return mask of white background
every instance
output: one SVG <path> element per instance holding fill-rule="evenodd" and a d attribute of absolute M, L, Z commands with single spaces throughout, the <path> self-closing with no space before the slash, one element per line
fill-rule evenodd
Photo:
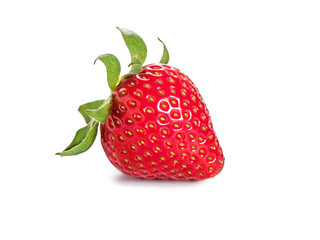
<path fill-rule="evenodd" d="M 0 1 L 0 88 L 1 108 L 0 213 L 0 240 L 22 239 L 45 240 L 162 239 L 320 239 L 320 199 L 319 195 L 320 171 L 320 116 L 319 112 L 320 50 L 320 1 L 296 0 L 240 1 L 166 1 L 48 1 Z M 61 158 L 53 154 L 64 149 L 84 122 L 77 109 L 80 104 L 107 97 L 109 93 L 104 66 L 100 63 L 94 66 L 93 60 L 102 53 L 113 53 L 121 60 L 123 75 L 128 69 L 129 53 L 116 26 L 132 29 L 143 37 L 148 47 L 148 63 L 159 61 L 163 50 L 157 36 L 165 42 L 171 55 L 170 63 L 188 75 L 199 88 L 210 110 L 214 126 L 226 157 L 225 169 L 216 178 L 198 182 L 143 181 L 124 176 L 109 163 L 99 143 L 100 135 L 89 151 L 79 156 Z"/>

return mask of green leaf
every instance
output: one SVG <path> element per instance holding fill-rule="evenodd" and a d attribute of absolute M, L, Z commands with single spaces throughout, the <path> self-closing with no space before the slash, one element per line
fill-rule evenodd
<path fill-rule="evenodd" d="M 160 63 L 165 64 L 167 64 L 169 61 L 169 53 L 166 46 L 163 41 L 159 38 L 158 39 L 163 45 L 163 53 L 162 57 L 160 61 Z"/>
<path fill-rule="evenodd" d="M 105 121 L 108 116 L 108 111 L 111 105 L 111 104 L 107 99 L 102 106 L 100 108 L 96 109 L 88 109 L 86 110 L 86 114 L 87 114 L 91 117 L 99 122 L 105 122 Z"/>
<path fill-rule="evenodd" d="M 94 65 L 98 59 L 99 60 L 104 63 L 105 67 L 106 67 L 107 73 L 108 84 L 111 90 L 113 91 L 116 87 L 119 81 L 119 78 L 121 70 L 120 62 L 119 61 L 114 55 L 110 54 L 102 54 L 104 55 L 100 55 L 94 62 Z"/>
<path fill-rule="evenodd" d="M 132 31 L 124 28 L 121 28 L 117 27 L 117 28 L 121 33 L 126 44 L 129 50 L 131 57 L 131 62 L 133 62 L 135 58 L 138 58 L 140 61 L 142 66 L 146 58 L 147 54 L 147 49 L 146 45 L 141 37 Z"/>
<path fill-rule="evenodd" d="M 65 156 L 77 155 L 86 151 L 91 147 L 96 137 L 99 123 L 98 122 L 93 120 L 94 121 L 89 122 L 86 126 L 78 130 L 73 140 L 69 146 L 62 152 L 56 153 L 56 155 Z"/>
<path fill-rule="evenodd" d="M 99 100 L 87 103 L 80 106 L 78 110 L 82 115 L 87 123 L 89 123 L 92 119 L 92 117 L 88 115 L 86 111 L 89 109 L 98 109 L 104 105 L 106 101 L 104 98 L 103 100 Z"/>

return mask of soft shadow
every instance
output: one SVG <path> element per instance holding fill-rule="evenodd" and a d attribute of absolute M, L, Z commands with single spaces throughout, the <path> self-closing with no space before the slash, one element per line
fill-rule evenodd
<path fill-rule="evenodd" d="M 147 186 L 171 187 L 172 186 L 176 187 L 177 186 L 187 186 L 193 186 L 201 184 L 204 181 L 186 181 L 166 180 L 158 179 L 154 180 L 150 179 L 144 179 L 132 177 L 124 174 L 120 174 L 114 178 L 115 182 L 120 183 L 118 184 L 128 185 Z"/>

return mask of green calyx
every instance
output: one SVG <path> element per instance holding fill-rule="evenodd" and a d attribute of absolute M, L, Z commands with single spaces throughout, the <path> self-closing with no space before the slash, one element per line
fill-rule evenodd
<path fill-rule="evenodd" d="M 81 114 L 86 122 L 87 125 L 77 131 L 75 136 L 70 145 L 63 151 L 55 154 L 62 156 L 68 156 L 80 154 L 88 150 L 93 144 L 97 134 L 99 123 L 103 123 L 107 118 L 109 113 L 109 109 L 112 105 L 110 96 L 108 99 L 98 100 L 81 105 L 78 110 Z M 147 56 L 147 49 L 146 45 L 141 37 L 132 31 L 124 28 L 116 27 L 121 33 L 126 45 L 130 51 L 131 61 L 128 67 L 131 67 L 129 72 L 120 78 L 121 66 L 117 57 L 112 54 L 105 54 L 101 55 L 94 60 L 94 65 L 98 59 L 106 66 L 108 85 L 111 91 L 114 91 L 120 81 L 134 74 L 137 74 L 142 71 L 143 65 Z M 163 54 L 160 63 L 165 64 L 169 63 L 169 53 L 164 43 L 158 38 L 158 39 L 163 45 Z"/>

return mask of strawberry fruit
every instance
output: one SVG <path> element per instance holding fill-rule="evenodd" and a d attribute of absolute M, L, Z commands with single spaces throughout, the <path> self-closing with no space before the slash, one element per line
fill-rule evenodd
<path fill-rule="evenodd" d="M 96 58 L 105 64 L 107 70 L 108 84 L 113 94 L 106 100 L 100 100 L 81 105 L 79 111 L 86 120 L 87 125 L 79 130 L 71 144 L 62 152 L 56 155 L 67 156 L 79 154 L 89 149 L 94 142 L 100 123 L 101 141 L 102 146 L 111 163 L 122 172 L 131 176 L 148 179 L 193 180 L 200 180 L 216 176 L 222 169 L 224 165 L 224 156 L 218 140 L 213 129 L 209 112 L 198 90 L 192 81 L 178 69 L 168 65 L 169 57 L 168 51 L 164 43 L 159 39 L 163 44 L 164 52 L 159 64 L 151 64 L 143 66 L 147 53 L 146 45 L 139 35 L 129 30 L 118 28 L 122 35 L 131 55 L 131 71 L 120 78 L 120 64 L 117 58 L 111 54 L 105 54 Z"/>

